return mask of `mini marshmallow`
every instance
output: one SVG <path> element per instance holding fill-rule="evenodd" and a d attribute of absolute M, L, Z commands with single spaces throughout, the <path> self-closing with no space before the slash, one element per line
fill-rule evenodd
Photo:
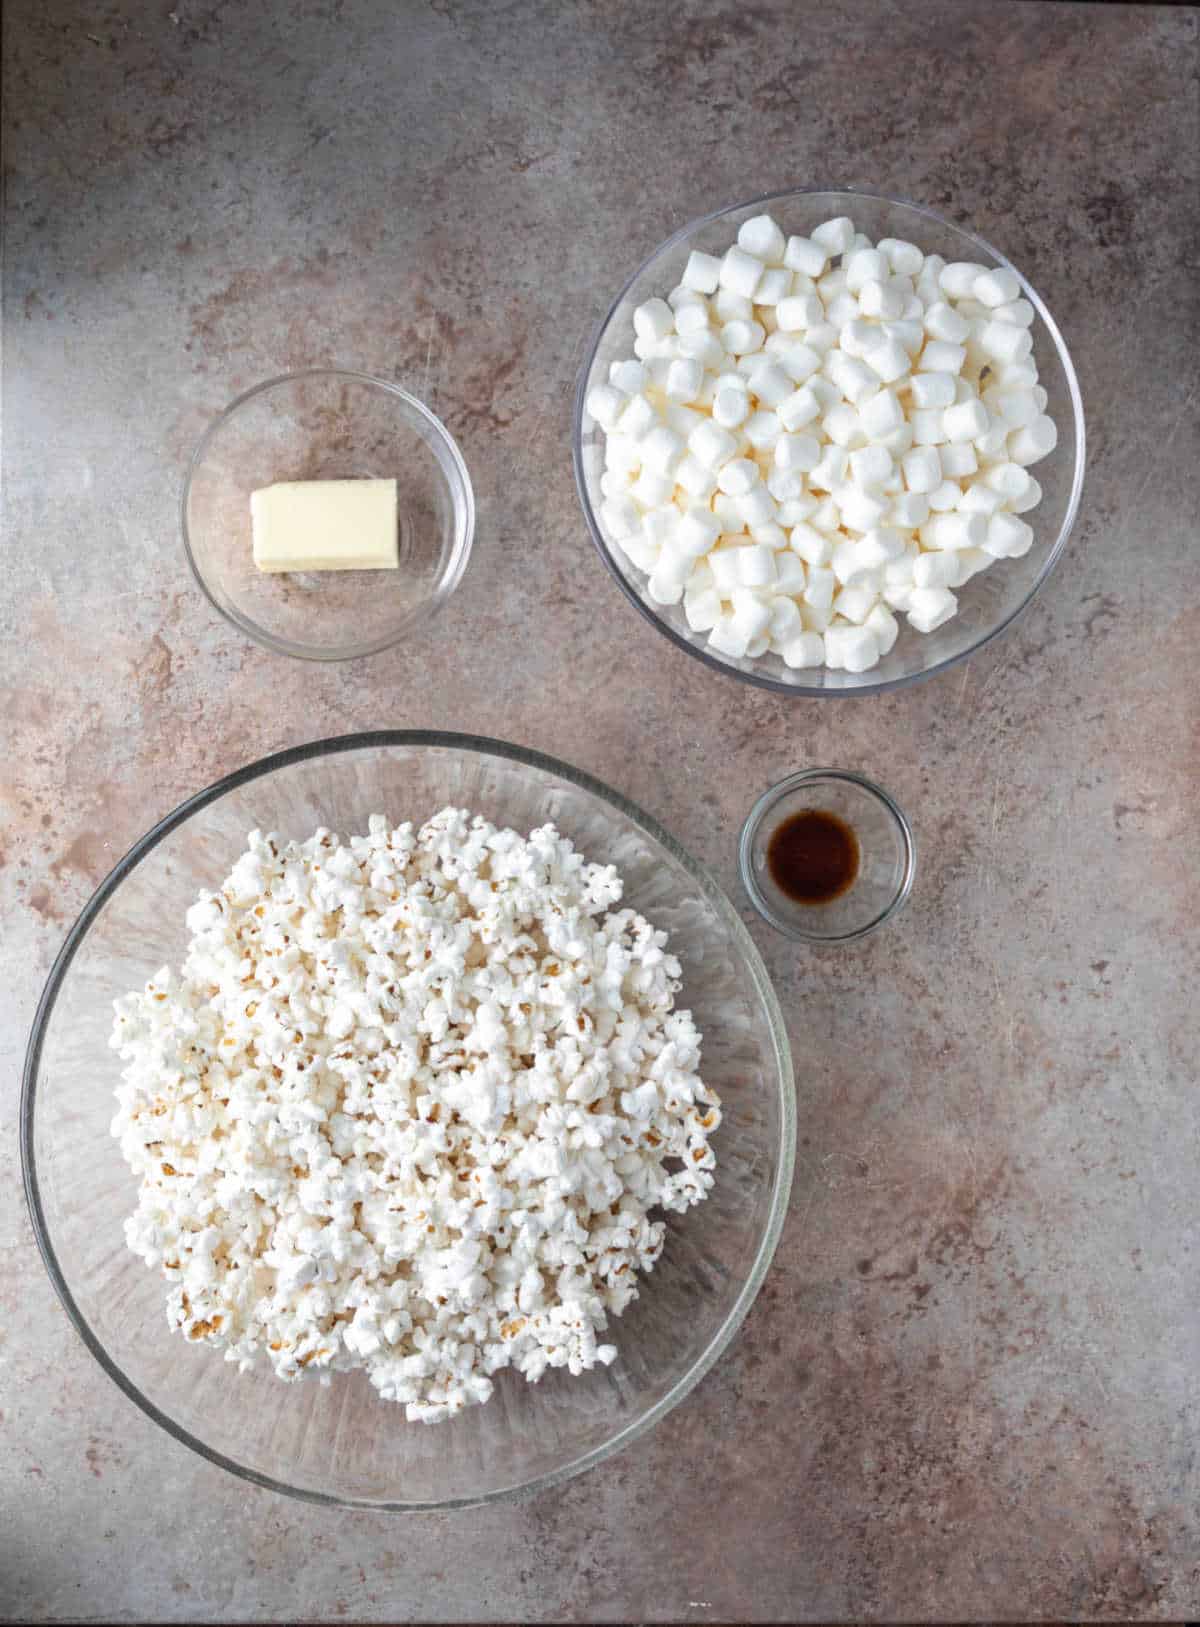
<path fill-rule="evenodd" d="M 797 634 L 781 647 L 780 653 L 785 664 L 793 670 L 810 668 L 820 666 L 824 660 L 825 650 L 824 640 L 820 633 L 810 631 L 805 631 Z"/>
<path fill-rule="evenodd" d="M 746 525 L 755 526 L 774 519 L 777 504 L 764 485 L 759 484 L 744 495 L 736 499 L 739 514 Z"/>
<path fill-rule="evenodd" d="M 777 521 L 786 531 L 794 525 L 807 521 L 818 507 L 816 497 L 806 491 L 801 497 L 780 501 L 776 517 Z"/>
<path fill-rule="evenodd" d="M 788 433 L 780 436 L 775 445 L 773 456 L 775 465 L 778 469 L 806 473 L 816 468 L 821 457 L 821 447 L 816 437 L 810 434 Z"/>
<path fill-rule="evenodd" d="M 711 300 L 711 309 L 721 324 L 733 320 L 752 320 L 754 316 L 754 308 L 751 300 L 722 286 Z"/>
<path fill-rule="evenodd" d="M 825 648 L 827 664 L 855 673 L 863 672 L 876 665 L 879 659 L 879 647 L 873 632 L 864 626 L 830 627 L 825 634 Z"/>
<path fill-rule="evenodd" d="M 834 347 L 837 341 L 837 330 L 831 322 L 826 321 L 808 330 L 805 336 L 805 344 L 812 349 L 824 355 Z"/>
<path fill-rule="evenodd" d="M 816 293 L 796 294 L 780 299 L 775 308 L 776 317 L 780 330 L 787 332 L 800 332 L 816 326 L 825 319 L 825 309 Z"/>
<path fill-rule="evenodd" d="M 753 541 L 771 547 L 776 553 L 778 559 L 780 551 L 787 549 L 787 536 L 783 527 L 773 520 L 751 526 L 749 533 Z"/>
<path fill-rule="evenodd" d="M 889 336 L 881 343 L 870 348 L 866 354 L 865 361 L 867 368 L 886 384 L 893 384 L 909 373 L 911 368 L 911 359 L 908 352 L 898 339 Z"/>
<path fill-rule="evenodd" d="M 678 548 L 690 558 L 695 559 L 707 553 L 716 543 L 720 535 L 720 525 L 711 511 L 696 504 L 686 510 L 675 528 L 674 540 Z"/>
<path fill-rule="evenodd" d="M 912 566 L 912 581 L 917 588 L 948 587 L 955 585 L 958 575 L 957 556 L 954 552 L 933 550 L 919 554 Z"/>
<path fill-rule="evenodd" d="M 924 493 L 910 490 L 895 496 L 887 517 L 888 524 L 904 529 L 915 529 L 925 522 L 929 514 L 929 503 Z"/>
<path fill-rule="evenodd" d="M 733 659 L 741 659 L 747 655 L 749 641 L 734 628 L 732 615 L 723 614 L 709 634 L 708 647 Z"/>
<path fill-rule="evenodd" d="M 783 433 L 783 427 L 777 415 L 770 410 L 760 410 L 752 414 L 744 423 L 743 431 L 747 439 L 756 450 L 764 451 L 772 449 Z"/>
<path fill-rule="evenodd" d="M 848 470 L 848 452 L 835 444 L 824 448 L 820 460 L 808 474 L 810 488 L 830 492 L 845 480 Z M 838 521 L 835 513 L 833 524 L 836 529 Z"/>
<path fill-rule="evenodd" d="M 983 546 L 988 534 L 988 521 L 981 515 L 952 511 L 933 515 L 918 531 L 920 542 L 925 549 L 954 550 L 962 548 Z"/>
<path fill-rule="evenodd" d="M 925 332 L 934 340 L 956 344 L 961 344 L 970 334 L 970 324 L 949 305 L 940 300 L 926 307 L 922 321 Z"/>
<path fill-rule="evenodd" d="M 740 297 L 752 299 L 765 267 L 763 260 L 747 252 L 737 245 L 732 245 L 723 257 L 719 274 L 719 283 L 721 287 Z"/>
<path fill-rule="evenodd" d="M 788 503 L 805 495 L 805 484 L 803 471 L 772 467 L 765 481 L 767 489 L 778 504 Z M 776 448 L 776 456 L 780 446 L 784 444 L 782 440 Z"/>
<path fill-rule="evenodd" d="M 831 536 L 814 528 L 809 524 L 802 522 L 792 527 L 790 534 L 790 547 L 797 556 L 811 567 L 826 566 L 833 557 L 835 542 Z M 811 569 L 808 577 L 811 583 L 812 575 Z"/>
<path fill-rule="evenodd" d="M 690 254 L 681 281 L 684 286 L 706 295 L 715 293 L 720 283 L 721 259 L 698 250 L 693 250 Z"/>
<path fill-rule="evenodd" d="M 1010 322 L 1016 325 L 1028 328 L 1032 325 L 1035 314 L 1034 306 L 1026 299 L 1020 298 L 993 308 L 991 314 L 993 319 Z"/>
<path fill-rule="evenodd" d="M 720 330 L 720 341 L 727 353 L 741 356 L 760 350 L 766 336 L 764 329 L 759 321 L 736 318 L 725 323 Z"/>
<path fill-rule="evenodd" d="M 643 437 L 640 443 L 644 470 L 649 469 L 664 475 L 673 474 L 685 452 L 685 442 L 678 433 L 664 424 L 658 424 Z"/>
<path fill-rule="evenodd" d="M 843 617 L 851 623 L 860 624 L 866 620 L 872 610 L 879 601 L 879 595 L 874 586 L 866 582 L 861 582 L 842 588 L 835 597 L 833 607 L 835 614 Z"/>
<path fill-rule="evenodd" d="M 854 486 L 837 486 L 834 496 L 843 525 L 849 530 L 869 530 L 878 525 L 888 511 L 886 499 L 878 498 Z"/>
<path fill-rule="evenodd" d="M 787 241 L 784 254 L 784 265 L 795 272 L 799 272 L 813 279 L 820 277 L 824 272 L 828 258 L 828 252 L 822 244 L 814 239 L 800 236 L 792 236 Z"/>
<path fill-rule="evenodd" d="M 890 276 L 890 267 L 885 256 L 876 249 L 858 249 L 848 255 L 845 260 L 846 288 L 849 293 L 858 294 L 870 281 L 882 285 Z"/>
<path fill-rule="evenodd" d="M 629 439 L 640 442 L 652 430 L 659 424 L 659 418 L 656 409 L 644 394 L 636 394 L 629 399 L 620 415 L 617 425 L 618 432 Z"/>
<path fill-rule="evenodd" d="M 772 644 L 778 647 L 804 632 L 800 609 L 793 598 L 780 595 L 769 602 L 770 620 L 769 628 Z M 801 563 L 789 554 L 788 558 L 795 564 Z"/>
<path fill-rule="evenodd" d="M 918 247 L 910 242 L 891 238 L 884 238 L 876 245 L 879 252 L 884 255 L 890 266 L 893 273 L 910 277 L 914 277 L 919 274 L 924 263 L 924 255 Z"/>
<path fill-rule="evenodd" d="M 985 357 L 1006 366 L 1024 361 L 1032 353 L 1032 337 L 1028 329 L 1006 322 L 994 320 L 985 323 L 975 337 L 975 342 Z"/>
<path fill-rule="evenodd" d="M 793 384 L 801 385 L 817 372 L 821 365 L 821 355 L 807 343 L 794 340 L 782 334 L 782 343 L 772 352 L 773 358 L 788 375 Z"/>
<path fill-rule="evenodd" d="M 804 562 L 797 554 L 787 551 L 776 551 L 776 588 L 781 594 L 800 595 L 806 591 L 808 576 Z"/>
<path fill-rule="evenodd" d="M 645 365 L 634 357 L 612 363 L 609 372 L 609 383 L 626 395 L 632 395 L 645 391 L 647 376 Z"/>
<path fill-rule="evenodd" d="M 859 420 L 864 433 L 874 440 L 879 440 L 903 427 L 905 423 L 904 412 L 899 400 L 894 391 L 884 388 L 872 395 L 859 406 Z"/>
<path fill-rule="evenodd" d="M 770 267 L 763 273 L 754 296 L 755 306 L 777 307 L 780 302 L 791 295 L 793 283 L 792 272 L 781 267 Z"/>
<path fill-rule="evenodd" d="M 1027 490 L 1032 478 L 1021 465 L 1009 461 L 993 465 L 984 472 L 983 481 L 1000 495 L 1003 500 L 1008 501 L 1023 496 Z"/>
<path fill-rule="evenodd" d="M 793 393 L 793 381 L 780 365 L 763 358 L 751 373 L 748 380 L 750 391 L 764 407 L 776 408 Z"/>
<path fill-rule="evenodd" d="M 696 360 L 710 373 L 724 367 L 726 357 L 725 351 L 716 334 L 706 330 L 701 333 L 686 334 L 680 338 L 679 346 L 681 356 Z"/>
<path fill-rule="evenodd" d="M 675 489 L 674 475 L 666 474 L 650 466 L 645 466 L 630 487 L 630 495 L 644 508 L 655 508 L 669 502 Z"/>
<path fill-rule="evenodd" d="M 907 302 L 904 294 L 898 289 L 883 281 L 869 280 L 862 287 L 858 295 L 860 309 L 865 317 L 895 320 L 901 318 Z"/>
<path fill-rule="evenodd" d="M 738 246 L 748 255 L 768 265 L 782 264 L 786 246 L 785 235 L 770 215 L 765 213 L 745 221 L 738 230 L 737 239 Z"/>
<path fill-rule="evenodd" d="M 688 496 L 697 502 L 706 502 L 717 488 L 713 472 L 705 467 L 689 452 L 681 461 L 675 472 L 676 483 Z"/>
<path fill-rule="evenodd" d="M 1000 494 L 980 481 L 975 481 L 964 489 L 958 504 L 958 511 L 966 513 L 978 513 L 986 516 L 995 512 L 1000 508 L 1002 500 Z"/>
<path fill-rule="evenodd" d="M 625 405 L 625 395 L 611 384 L 592 387 L 586 398 L 585 408 L 592 418 L 607 432 L 615 428 L 617 420 Z"/>
<path fill-rule="evenodd" d="M 738 454 L 738 441 L 718 422 L 709 421 L 698 425 L 689 436 L 688 443 L 689 452 L 700 466 L 715 472 L 726 462 Z"/>
<path fill-rule="evenodd" d="M 680 358 L 671 362 L 668 371 L 666 383 L 666 393 L 669 399 L 683 403 L 693 402 L 697 398 L 703 382 L 704 370 L 697 360 Z"/>
<path fill-rule="evenodd" d="M 723 545 L 708 554 L 706 562 L 711 569 L 714 587 L 727 599 L 735 588 L 741 584 L 741 573 L 739 563 L 739 556 L 743 550 L 742 546 L 729 546 Z"/>
<path fill-rule="evenodd" d="M 943 587 L 913 588 L 909 599 L 907 613 L 910 624 L 922 633 L 931 632 L 957 614 L 958 604 L 953 592 Z"/>
<path fill-rule="evenodd" d="M 601 508 L 601 519 L 610 537 L 617 540 L 638 534 L 641 526 L 641 515 L 636 503 L 627 498 L 618 498 L 604 503 Z"/>
<path fill-rule="evenodd" d="M 918 359 L 918 371 L 926 373 L 940 373 L 957 374 L 961 372 L 966 359 L 966 352 L 963 346 L 932 339 L 927 341 Z"/>
<path fill-rule="evenodd" d="M 848 403 L 840 402 L 828 409 L 822 420 L 822 426 L 827 437 L 839 447 L 849 450 L 865 444 L 867 439 L 858 414 Z"/>
<path fill-rule="evenodd" d="M 833 297 L 825 306 L 825 320 L 831 325 L 838 329 L 861 316 L 860 307 L 857 298 L 848 292 L 842 292 Z"/>
<path fill-rule="evenodd" d="M 976 473 L 978 468 L 978 462 L 975 448 L 968 444 L 954 444 L 946 443 L 937 446 L 937 454 L 939 458 L 942 478 L 957 481 Z"/>
<path fill-rule="evenodd" d="M 1030 423 L 1040 414 L 1040 409 L 1033 389 L 1007 390 L 1000 386 L 994 386 L 984 390 L 982 398 L 989 410 L 1003 420 L 1009 429 L 1021 428 Z"/>
<path fill-rule="evenodd" d="M 830 257 L 844 254 L 852 247 L 855 236 L 855 229 L 852 221 L 847 217 L 837 217 L 823 223 L 812 231 L 811 237 Z"/>
<path fill-rule="evenodd" d="M 970 287 L 970 296 L 985 306 L 991 308 L 1008 304 L 1018 299 L 1021 292 L 1021 284 L 1015 273 L 1004 267 L 998 267 L 992 270 L 986 271 L 976 277 Z"/>
<path fill-rule="evenodd" d="M 675 315 L 677 333 L 680 339 L 709 331 L 710 314 L 705 303 L 697 298 L 696 303 L 684 305 L 677 309 Z"/>
<path fill-rule="evenodd" d="M 722 613 L 722 600 L 716 589 L 711 587 L 702 589 L 695 593 L 684 592 L 684 611 L 689 627 L 698 632 L 707 631 L 716 625 Z"/>
<path fill-rule="evenodd" d="M 1057 444 L 1057 429 L 1055 423 L 1048 416 L 1042 415 L 1027 425 L 1014 431 L 1007 439 L 1009 461 L 1022 466 L 1028 466 L 1038 461 L 1053 451 Z"/>
<path fill-rule="evenodd" d="M 996 513 L 987 522 L 986 536 L 979 545 L 989 555 L 996 558 L 1020 558 L 1030 550 L 1034 539 L 1033 530 L 1027 523 L 1011 513 Z"/>
<path fill-rule="evenodd" d="M 636 335 L 642 340 L 652 342 L 664 339 L 674 332 L 674 314 L 664 299 L 653 298 L 634 309 L 633 320 Z"/>
<path fill-rule="evenodd" d="M 899 343 L 910 358 L 915 358 L 927 338 L 920 320 L 903 319 L 896 321 L 884 322 L 879 330 L 885 337 L 893 339 Z"/>
<path fill-rule="evenodd" d="M 929 507 L 934 513 L 956 510 L 963 490 L 956 480 L 946 478 L 926 495 Z"/>
<path fill-rule="evenodd" d="M 746 588 L 767 587 L 776 580 L 775 554 L 773 549 L 763 544 L 752 544 L 737 550 L 738 581 L 740 586 Z"/>
<path fill-rule="evenodd" d="M 861 560 L 871 569 L 886 565 L 904 557 L 906 550 L 906 540 L 902 532 L 895 527 L 881 526 L 867 531 L 856 545 Z"/>
<path fill-rule="evenodd" d="M 807 571 L 807 582 L 802 597 L 806 605 L 815 610 L 827 610 L 831 608 L 838 585 L 838 579 L 834 570 L 820 565 L 812 564 Z"/>
<path fill-rule="evenodd" d="M 732 596 L 732 625 L 735 633 L 746 638 L 748 644 L 769 631 L 771 620 L 771 610 L 767 600 L 746 588 L 736 588 Z"/>
<path fill-rule="evenodd" d="M 938 453 L 935 446 L 921 446 L 905 454 L 901 460 L 905 483 L 911 493 L 928 493 L 941 484 L 943 476 Z"/>
<path fill-rule="evenodd" d="M 734 458 L 722 466 L 717 477 L 717 483 L 721 491 L 733 496 L 742 496 L 759 483 L 759 471 L 756 464 L 745 458 Z"/>
<path fill-rule="evenodd" d="M 1015 514 L 1022 514 L 1036 507 L 1042 501 L 1043 491 L 1038 481 L 1031 475 L 1028 486 L 1022 496 L 1008 499 L 1008 509 Z"/>
<path fill-rule="evenodd" d="M 954 377 L 948 373 L 929 372 L 915 374 L 910 378 L 909 387 L 914 408 L 926 410 L 938 408 L 944 409 L 954 404 L 956 395 Z"/>
<path fill-rule="evenodd" d="M 744 387 L 729 383 L 718 386 L 713 400 L 712 417 L 716 424 L 728 429 L 740 426 L 751 412 L 749 393 Z"/>
<path fill-rule="evenodd" d="M 993 419 L 985 433 L 975 439 L 974 446 L 979 457 L 986 462 L 1005 460 L 1007 456 L 1007 441 L 1009 430 L 1003 420 Z"/>
<path fill-rule="evenodd" d="M 854 483 L 865 490 L 881 487 L 893 470 L 893 461 L 889 452 L 881 446 L 871 444 L 851 452 L 849 461 L 850 475 Z"/>
<path fill-rule="evenodd" d="M 909 420 L 917 446 L 936 446 L 947 439 L 944 421 L 944 409 L 922 409 L 914 411 Z"/>
<path fill-rule="evenodd" d="M 959 403 L 944 410 L 943 423 L 946 439 L 953 443 L 970 441 L 986 432 L 990 423 L 988 410 L 978 398 Z"/>
<path fill-rule="evenodd" d="M 789 434 L 812 422 L 821 412 L 821 405 L 814 391 L 805 384 L 776 405 L 776 412 L 782 426 Z"/>
<path fill-rule="evenodd" d="M 946 263 L 939 276 L 938 283 L 944 295 L 952 299 L 958 300 L 972 296 L 975 283 L 978 277 L 986 274 L 989 268 L 975 262 L 963 262 Z"/>

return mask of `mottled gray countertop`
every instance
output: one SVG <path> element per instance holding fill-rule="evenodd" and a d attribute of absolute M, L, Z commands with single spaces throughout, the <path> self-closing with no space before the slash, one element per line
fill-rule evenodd
<path fill-rule="evenodd" d="M 1194 9 L 941 0 L 699 6 L 188 0 L 10 0 L 5 9 L 4 505 L 3 1084 L 0 1100 L 0 1613 L 7 1619 L 635 1619 L 1200 1616 L 1200 1094 L 1197 1090 L 1200 736 L 1197 375 L 1198 23 Z M 16 1131 L 19 1063 L 39 988 L 69 922 L 108 867 L 156 816 L 224 772 L 270 750 L 325 734 L 386 725 L 479 730 L 549 751 L 611 782 L 659 818 L 735 892 L 734 837 L 751 795 L 791 768 L 830 760 L 882 778 L 914 818 L 923 855 L 915 895 L 897 926 L 842 954 L 814 956 L 754 928 L 787 1012 L 798 1069 L 801 1141 L 791 1214 L 768 1282 L 737 1344 L 684 1405 L 623 1455 L 543 1498 L 441 1517 L 328 1512 L 244 1485 L 165 1436 L 104 1377 L 69 1326 L 42 1271 L 20 1194 Z M 621 278 L 672 228 L 747 193 L 821 180 L 877 187 L 928 202 L 1000 244 L 1043 292 L 1074 353 L 1089 418 L 1090 464 L 1082 517 L 1063 565 L 1016 629 L 963 668 L 908 693 L 835 705 L 787 703 L 704 670 L 638 619 L 597 565 L 579 513 L 569 461 L 569 394 L 584 337 Z M 393 376 L 427 397 L 459 438 L 480 498 L 476 553 L 463 586 L 429 637 L 368 661 L 322 669 L 275 659 L 223 625 L 188 576 L 176 525 L 182 466 L 203 425 L 241 387 L 286 368 L 332 360 Z"/>

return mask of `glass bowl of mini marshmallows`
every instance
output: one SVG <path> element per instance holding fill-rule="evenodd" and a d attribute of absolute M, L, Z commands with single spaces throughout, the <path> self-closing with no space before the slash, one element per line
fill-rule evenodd
<path fill-rule="evenodd" d="M 498 741 L 441 733 L 381 732 L 315 742 L 257 762 L 203 790 L 152 827 L 97 889 L 57 957 L 39 1007 L 27 1055 L 21 1121 L 23 1170 L 36 1235 L 53 1284 L 87 1347 L 129 1398 L 186 1446 L 248 1480 L 316 1502 L 396 1510 L 469 1505 L 545 1487 L 591 1467 L 650 1428 L 689 1393 L 735 1337 L 768 1272 L 789 1203 L 796 1127 L 793 1069 L 781 1011 L 762 962 L 737 913 L 704 870 L 655 822 L 607 786 L 557 761 Z M 364 1363 L 394 1357 L 403 1383 L 442 1371 L 491 1375 L 462 1410 L 413 1413 Z M 429 938 L 394 982 L 361 934 L 430 921 L 471 874 L 471 912 Z M 120 1139 L 132 1079 L 121 1041 L 132 996 L 145 1044 L 147 1098 L 135 1111 L 154 1157 L 138 1182 Z M 685 1144 L 624 1137 L 620 1114 L 652 1114 L 719 1098 L 709 1157 L 694 1125 Z M 542 944 L 503 921 L 509 900 L 528 887 L 569 888 L 592 887 L 590 911 L 553 905 Z M 364 1001 L 399 1000 L 414 978 L 437 987 L 420 1036 L 366 1023 Z M 550 1329 L 536 1365 L 487 1361 L 497 1312 L 501 1342 Z M 588 1347 L 592 1260 L 611 1286 L 604 1348 Z M 391 860 L 402 850 L 432 855 L 440 842 L 441 879 L 400 881 Z M 653 1202 L 652 1252 L 629 1264 L 635 1197 Z M 228 1005 L 202 934 L 244 947 L 222 961 L 238 988 Z M 314 1018 L 336 964 L 349 980 L 337 1022 Z M 472 921 L 487 918 L 492 938 L 444 981 Z M 649 1103 L 604 1095 L 643 1058 Z M 520 1274 L 519 1314 L 507 1310 L 518 1252 L 569 1264 Z M 615 992 L 637 1007 L 601 1057 Z M 204 968 L 190 1016 L 175 1005 L 200 953 Z M 489 1093 L 511 1045 L 535 1052 L 507 1070 L 504 1100 Z M 479 997 L 474 1035 L 460 1034 L 460 1012 L 484 983 L 499 1003 Z M 380 903 L 357 913 L 351 877 L 369 874 Z M 333 890 L 320 907 L 292 909 L 304 880 Z M 210 1302 L 257 1345 L 244 1363 Z M 705 1194 L 686 1208 L 639 1180 Z M 263 935 L 280 910 L 296 920 L 270 945 Z M 680 1092 L 685 1048 L 703 1089 Z M 597 955 L 570 940 L 593 942 L 602 918 L 612 930 Z M 669 1044 L 663 977 L 676 984 Z M 639 922 L 667 935 L 668 959 Z M 479 1129 L 484 1161 L 463 1149 Z M 559 1361 L 565 1339 L 584 1359 Z M 565 1015 L 543 1026 L 543 1002 Z M 421 1259 L 434 1275 L 413 1289 Z"/>
<path fill-rule="evenodd" d="M 1063 338 L 1039 295 L 996 248 L 925 207 L 867 192 L 800 190 L 764 196 L 714 212 L 675 233 L 631 276 L 600 325 L 577 384 L 573 444 L 576 479 L 586 521 L 602 558 L 633 605 L 678 646 L 712 667 L 764 688 L 806 697 L 879 693 L 941 672 L 1003 631 L 1033 598 L 1063 551 L 1077 515 L 1084 472 L 1084 420 L 1075 372 Z"/>

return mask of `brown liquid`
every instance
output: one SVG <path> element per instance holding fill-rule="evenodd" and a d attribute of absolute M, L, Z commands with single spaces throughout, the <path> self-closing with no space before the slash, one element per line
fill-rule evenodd
<path fill-rule="evenodd" d="M 807 809 L 790 816 L 777 827 L 770 839 L 767 851 L 767 867 L 773 880 L 782 893 L 795 902 L 806 904 L 826 903 L 844 894 L 856 880 L 860 863 L 859 843 L 853 829 L 836 815 L 819 809 Z"/>

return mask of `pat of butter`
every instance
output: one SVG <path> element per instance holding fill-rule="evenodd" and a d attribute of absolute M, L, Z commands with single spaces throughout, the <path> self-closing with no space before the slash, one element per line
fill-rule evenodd
<path fill-rule="evenodd" d="M 254 564 L 263 572 L 280 572 L 396 568 L 398 564 L 397 489 L 395 479 L 350 479 L 279 483 L 251 492 L 251 508 Z"/>

